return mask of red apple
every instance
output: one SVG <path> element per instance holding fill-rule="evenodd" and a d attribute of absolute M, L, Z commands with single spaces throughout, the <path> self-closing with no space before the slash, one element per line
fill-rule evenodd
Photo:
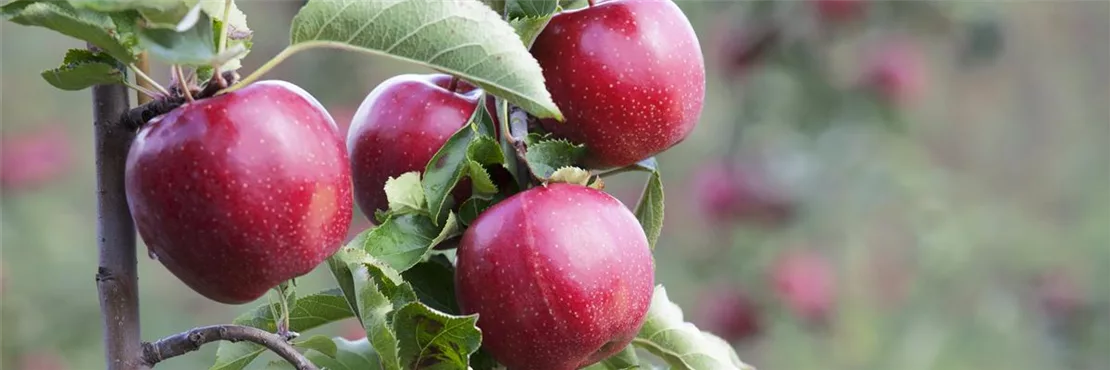
<path fill-rule="evenodd" d="M 497 204 L 479 216 L 464 234 L 458 250 L 456 276 L 457 297 L 463 313 L 480 315 L 477 324 L 483 333 L 483 345 L 493 357 L 510 369 L 561 370 L 578 369 L 602 360 L 623 349 L 637 333 L 644 320 L 653 291 L 653 263 L 646 237 L 635 217 L 620 201 L 601 191 L 577 185 L 552 184 L 521 192 Z"/>
<path fill-rule="evenodd" d="M 356 200 L 362 212 L 372 219 L 376 210 L 389 208 L 383 186 L 388 179 L 412 171 L 423 171 L 428 162 L 450 137 L 469 120 L 483 91 L 461 80 L 454 91 L 448 89 L 452 78 L 446 75 L 431 75 L 402 75 L 384 81 L 367 96 L 355 114 L 348 134 L 347 145 L 350 157 Z M 470 194 L 470 187 L 465 182 L 455 189 L 456 204 L 461 204 Z"/>
<path fill-rule="evenodd" d="M 827 318 L 833 308 L 835 296 L 835 277 L 829 262 L 821 255 L 815 251 L 801 250 L 795 250 L 783 254 L 773 267 L 772 276 L 775 292 L 791 311 L 803 319 L 810 322 L 820 322 Z"/>
<path fill-rule="evenodd" d="M 611 0 L 590 7 L 556 14 L 538 37 L 531 50 L 543 69 L 546 85 L 554 101 L 565 115 L 566 122 L 544 121 L 544 128 L 558 136 L 586 145 L 588 152 L 584 165 L 600 169 L 627 166 L 666 150 L 686 138 L 693 129 L 701 113 L 705 92 L 704 62 L 698 40 L 688 20 L 679 8 L 670 0 Z"/>
<path fill-rule="evenodd" d="M 5 137 L 0 142 L 0 186 L 6 189 L 30 189 L 42 185 L 63 175 L 72 167 L 73 161 L 72 144 L 64 127 L 54 124 L 48 124 L 31 132 Z"/>
<path fill-rule="evenodd" d="M 713 333 L 730 342 L 735 342 L 751 338 L 762 332 L 760 315 L 761 309 L 753 299 L 747 295 L 726 287 L 719 287 L 707 291 L 706 295 L 700 301 L 695 316 L 698 326 Z"/>
<path fill-rule="evenodd" d="M 720 23 L 716 32 L 716 42 L 720 67 L 724 71 L 726 76 L 734 78 L 743 77 L 750 70 L 768 56 L 781 37 L 781 33 L 778 27 L 767 25 L 740 25 L 735 23 L 735 15 L 728 15 Z"/>
<path fill-rule="evenodd" d="M 908 104 L 918 100 L 925 89 L 926 81 L 924 73 L 923 56 L 909 42 L 893 41 L 878 46 L 868 60 L 862 83 L 876 93 L 881 99 L 897 104 Z"/>
<path fill-rule="evenodd" d="M 339 248 L 348 230 L 352 212 L 350 173 L 341 137 L 330 115 L 311 95 L 294 85 L 279 81 L 264 81 L 224 94 L 187 104 L 149 122 L 136 136 L 126 163 L 126 186 L 129 204 L 139 231 L 151 254 L 192 289 L 213 300 L 233 305 L 255 300 L 283 281 L 306 274 Z"/>
<path fill-rule="evenodd" d="M 696 198 L 696 204 L 704 216 L 714 222 L 744 221 L 754 225 L 772 226 L 781 225 L 793 215 L 793 205 L 782 195 L 777 193 L 764 181 L 760 181 L 760 174 L 748 168 L 732 167 L 722 163 L 714 163 L 703 167 L 696 172 L 694 180 L 694 194 Z"/>
<path fill-rule="evenodd" d="M 860 16 L 866 8 L 865 0 L 813 0 L 819 19 L 828 22 L 845 22 L 856 18 Z"/>
<path fill-rule="evenodd" d="M 1036 287 L 1036 297 L 1042 311 L 1050 317 L 1058 319 L 1064 319 L 1076 316 L 1088 303 L 1084 287 L 1080 285 L 1073 274 L 1066 270 L 1058 269 L 1039 276 Z"/>
<path fill-rule="evenodd" d="M 69 368 L 64 358 L 57 353 L 53 352 L 38 351 L 20 356 L 20 364 L 16 370 L 65 370 Z"/>

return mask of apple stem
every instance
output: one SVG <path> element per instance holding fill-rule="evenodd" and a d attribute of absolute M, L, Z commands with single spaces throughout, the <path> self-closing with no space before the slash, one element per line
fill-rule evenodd
<path fill-rule="evenodd" d="M 136 78 L 136 81 L 139 87 L 142 87 L 144 93 L 137 96 L 137 103 L 140 105 L 148 103 L 155 95 L 149 93 L 153 87 L 150 83 L 150 81 Z M 137 65 L 137 69 L 145 74 L 149 73 L 149 58 L 147 52 L 141 52 L 138 58 Z"/>
<path fill-rule="evenodd" d="M 141 360 L 144 365 L 151 367 L 167 359 L 195 351 L 205 344 L 217 341 L 227 341 L 234 342 L 247 341 L 261 345 L 269 349 L 291 364 L 298 370 L 319 370 L 306 357 L 297 351 L 289 341 L 290 337 L 271 333 L 261 329 L 238 325 L 215 325 L 195 328 L 186 332 L 177 334 L 152 342 L 142 344 Z"/>
<path fill-rule="evenodd" d="M 449 83 L 447 90 L 453 93 L 457 91 L 459 83 L 459 77 L 455 76 L 452 76 L 452 78 Z"/>
<path fill-rule="evenodd" d="M 96 227 L 98 254 L 98 267 L 95 279 L 100 303 L 106 370 L 134 370 L 143 368 L 140 359 L 142 338 L 140 328 L 135 226 L 127 204 L 124 182 L 124 176 L 127 153 L 135 131 L 121 128 L 120 117 L 129 111 L 129 99 L 127 87 L 121 84 L 94 85 L 92 91 L 94 120 L 97 210 Z M 89 50 L 96 50 L 95 46 L 89 45 Z"/>
<path fill-rule="evenodd" d="M 234 0 L 225 0 L 222 17 L 221 35 L 220 36 L 217 50 L 217 54 L 222 53 L 226 49 L 227 41 L 229 33 L 229 22 L 228 22 L 230 10 Z"/>
<path fill-rule="evenodd" d="M 587 3 L 588 7 L 593 7 L 595 2 L 595 0 L 587 0 Z"/>
<path fill-rule="evenodd" d="M 176 76 L 177 81 L 182 92 L 187 101 L 191 103 L 195 101 L 190 91 L 190 89 L 182 69 L 180 65 L 174 65 L 172 69 Z"/>
<path fill-rule="evenodd" d="M 140 82 L 140 86 L 144 82 L 156 90 L 160 93 L 166 96 L 171 96 L 170 92 L 167 89 L 147 75 L 142 68 L 133 64 L 129 64 L 128 67 L 136 76 L 136 80 Z M 140 59 L 140 64 L 142 61 Z"/>

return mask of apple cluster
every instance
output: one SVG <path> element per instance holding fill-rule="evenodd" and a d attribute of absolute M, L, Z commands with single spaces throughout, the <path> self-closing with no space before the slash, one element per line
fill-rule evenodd
<path fill-rule="evenodd" d="M 467 125 L 478 108 L 493 112 L 495 98 L 471 83 L 449 75 L 397 75 L 372 90 L 353 116 L 345 141 L 331 116 L 310 94 L 287 82 L 265 81 L 183 105 L 147 123 L 138 134 L 128 156 L 125 178 L 130 209 L 150 254 L 193 290 L 219 303 L 238 304 L 253 301 L 284 281 L 306 274 L 338 250 L 347 234 L 355 203 L 373 223 L 375 214 L 388 210 L 385 182 L 406 173 L 423 170 L 452 135 Z M 455 278 L 457 297 L 462 314 L 478 314 L 484 348 L 509 369 L 571 370 L 594 364 L 625 348 L 643 325 L 654 289 L 654 266 L 647 235 L 632 212 L 614 197 L 586 184 L 534 178 L 522 186 L 494 175 L 501 198 L 470 222 L 457 245 Z M 687 18 L 671 0 L 615 0 L 555 14 L 530 49 L 542 68 L 547 87 L 566 119 L 535 122 L 534 128 L 551 137 L 585 147 L 585 155 L 574 164 L 596 171 L 630 166 L 665 151 L 687 137 L 700 117 L 705 93 L 704 65 L 699 43 Z M 472 196 L 471 184 L 464 180 L 451 191 L 456 208 Z"/>

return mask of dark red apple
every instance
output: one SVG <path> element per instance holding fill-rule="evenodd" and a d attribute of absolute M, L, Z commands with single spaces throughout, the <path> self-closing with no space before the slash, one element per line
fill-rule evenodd
<path fill-rule="evenodd" d="M 819 19 L 828 22 L 844 22 L 860 17 L 866 8 L 866 0 L 812 0 L 816 9 Z"/>
<path fill-rule="evenodd" d="M 881 98 L 886 101 L 902 105 L 909 104 L 919 99 L 925 89 L 926 81 L 924 73 L 923 56 L 909 42 L 901 41 L 891 41 L 878 46 L 868 60 L 864 74 L 862 83 L 877 94 Z"/>
<path fill-rule="evenodd" d="M 283 281 L 306 274 L 338 249 L 346 236 L 352 213 L 350 172 L 342 140 L 330 115 L 311 95 L 294 85 L 279 81 L 264 81 L 225 94 L 187 104 L 149 122 L 136 136 L 126 163 L 126 185 L 130 209 L 151 255 L 198 293 L 221 303 L 238 304 L 255 300 Z"/>
<path fill-rule="evenodd" d="M 21 190 L 34 188 L 40 186 L 65 174 L 72 166 L 73 162 L 72 143 L 64 127 L 54 124 L 49 124 L 30 132 L 4 137 L 0 144 L 0 185 L 5 189 Z"/>
<path fill-rule="evenodd" d="M 719 336 L 729 342 L 736 342 L 751 338 L 761 333 L 762 327 L 760 316 L 762 310 L 751 297 L 732 288 L 724 287 L 718 287 L 707 291 L 699 302 L 695 317 L 695 321 L 701 329 L 707 330 Z"/>
<path fill-rule="evenodd" d="M 569 370 L 578 369 L 602 360 L 623 349 L 637 333 L 644 320 L 653 291 L 653 263 L 646 237 L 635 217 L 620 201 L 601 191 L 577 185 L 551 184 L 519 193 L 497 204 L 480 215 L 464 234 L 457 253 L 456 289 L 459 303 L 463 313 L 480 315 L 477 324 L 483 333 L 483 346 L 500 362 L 510 369 Z"/>
<path fill-rule="evenodd" d="M 347 145 L 350 157 L 356 200 L 362 212 L 372 219 L 376 210 L 389 208 L 383 186 L 388 179 L 412 171 L 423 171 L 429 160 L 457 130 L 467 123 L 474 111 L 482 91 L 463 81 L 459 81 L 454 91 L 448 89 L 452 79 L 449 75 L 436 74 L 432 75 L 401 75 L 384 81 L 367 96 L 355 114 L 348 134 Z M 455 189 L 456 204 L 461 204 L 470 194 L 468 183 L 463 183 Z"/>
<path fill-rule="evenodd" d="M 546 85 L 554 101 L 564 114 L 566 122 L 544 121 L 545 130 L 586 146 L 589 152 L 583 164 L 600 169 L 627 166 L 666 150 L 685 139 L 694 128 L 701 114 L 705 92 L 704 62 L 698 40 L 688 20 L 679 8 L 670 0 L 611 0 L 589 7 L 557 14 L 538 37 L 531 50 L 543 69 Z"/>
<path fill-rule="evenodd" d="M 772 276 L 775 292 L 791 311 L 804 320 L 811 322 L 823 322 L 831 312 L 835 301 L 835 276 L 829 263 L 822 255 L 814 251 L 806 250 L 796 250 L 787 252 L 779 258 L 773 267 Z"/>
<path fill-rule="evenodd" d="M 731 167 L 723 163 L 712 163 L 701 168 L 695 173 L 694 184 L 694 194 L 699 211 L 708 219 L 715 222 L 746 222 L 753 225 L 770 226 L 781 225 L 791 218 L 794 212 L 792 203 L 783 195 L 777 192 L 765 181 L 760 181 L 761 175 L 755 170 L 737 166 Z"/>

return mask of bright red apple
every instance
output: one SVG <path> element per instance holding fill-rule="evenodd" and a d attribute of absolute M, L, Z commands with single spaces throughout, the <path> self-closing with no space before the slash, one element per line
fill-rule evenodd
<path fill-rule="evenodd" d="M 457 130 L 467 123 L 476 108 L 482 91 L 463 81 L 458 81 L 454 90 L 449 89 L 452 78 L 447 75 L 402 75 L 384 81 L 367 96 L 355 114 L 347 138 L 347 146 L 350 157 L 356 200 L 362 212 L 372 219 L 376 210 L 389 208 L 383 186 L 388 179 L 412 171 L 423 171 L 429 160 Z M 470 187 L 465 182 L 455 189 L 456 205 L 470 196 Z"/>
<path fill-rule="evenodd" d="M 844 22 L 860 17 L 866 8 L 866 0 L 812 0 L 816 9 L 819 19 L 828 22 Z"/>
<path fill-rule="evenodd" d="M 878 46 L 868 60 L 862 83 L 876 93 L 884 100 L 898 104 L 908 104 L 918 100 L 925 89 L 926 81 L 924 73 L 923 56 L 909 42 L 899 41 L 891 41 Z"/>
<path fill-rule="evenodd" d="M 810 322 L 820 322 L 827 318 L 833 308 L 835 297 L 835 277 L 829 262 L 821 255 L 815 251 L 803 250 L 795 250 L 783 254 L 773 267 L 772 276 L 775 292 L 796 315 Z"/>
<path fill-rule="evenodd" d="M 72 167 L 73 162 L 72 143 L 64 127 L 54 124 L 49 124 L 30 132 L 4 137 L 0 144 L 0 186 L 6 189 L 30 189 L 44 184 L 61 176 Z"/>
<path fill-rule="evenodd" d="M 793 204 L 781 194 L 775 192 L 766 181 L 760 181 L 760 176 L 755 170 L 739 167 L 730 167 L 723 163 L 713 163 L 703 167 L 695 173 L 693 194 L 696 198 L 696 204 L 703 215 L 708 219 L 715 222 L 745 221 L 755 225 L 771 226 L 780 225 L 787 221 L 794 213 Z"/>
<path fill-rule="evenodd" d="M 729 342 L 736 342 L 751 338 L 759 334 L 763 330 L 760 315 L 762 310 L 750 296 L 726 287 L 720 287 L 707 291 L 699 302 L 695 317 L 695 321 L 698 326 L 715 334 Z"/>
<path fill-rule="evenodd" d="M 610 168 L 627 166 L 666 150 L 686 138 L 700 117 L 705 93 L 705 78 L 703 57 L 696 35 L 682 11 L 671 0 L 611 0 L 590 7 L 556 14 L 538 37 L 531 50 L 543 69 L 546 85 L 554 101 L 564 114 L 566 122 L 544 121 L 544 127 L 554 134 L 585 145 L 589 152 L 583 164 L 593 168 Z"/>
<path fill-rule="evenodd" d="M 623 349 L 637 333 L 644 320 L 653 291 L 653 263 L 646 237 L 635 217 L 620 201 L 601 191 L 577 185 L 552 184 L 519 193 L 497 204 L 479 216 L 464 234 L 457 253 L 456 287 L 460 308 L 467 314 L 479 314 L 478 325 L 483 333 L 483 346 L 500 362 L 510 369 L 573 370 L 595 363 Z"/>
<path fill-rule="evenodd" d="M 256 299 L 283 281 L 306 274 L 339 248 L 349 228 L 352 211 L 350 172 L 341 137 L 330 115 L 311 95 L 294 85 L 279 81 L 264 81 L 224 94 L 187 104 L 149 122 L 136 136 L 126 163 L 126 183 L 129 205 L 139 231 L 151 254 L 191 288 L 214 301 L 239 305 Z"/>

